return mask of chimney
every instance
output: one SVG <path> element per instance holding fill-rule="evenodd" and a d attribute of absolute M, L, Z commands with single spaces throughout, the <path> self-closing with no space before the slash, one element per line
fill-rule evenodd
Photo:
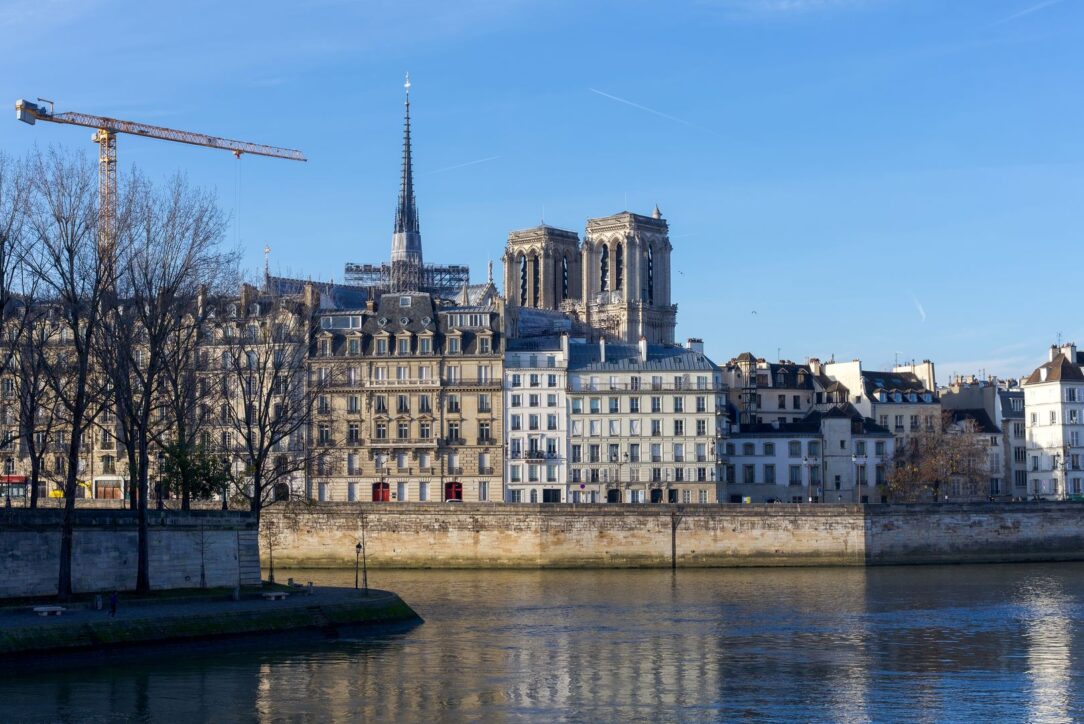
<path fill-rule="evenodd" d="M 561 351 L 565 361 L 568 362 L 569 358 L 569 335 L 566 331 L 560 335 L 560 345 Z"/>
<path fill-rule="evenodd" d="M 648 346 L 647 339 L 644 335 L 639 338 L 638 344 L 640 359 L 642 363 L 646 363 L 648 358 Z"/>
<path fill-rule="evenodd" d="M 1076 364 L 1076 347 L 1075 343 L 1071 342 L 1061 346 L 1060 351 L 1071 363 Z"/>
<path fill-rule="evenodd" d="M 303 304 L 311 310 L 315 310 L 319 306 L 320 294 L 319 290 L 310 282 L 308 282 L 303 286 L 302 299 Z"/>
<path fill-rule="evenodd" d="M 601 336 L 599 340 L 600 362 L 605 364 L 606 360 L 606 341 L 604 336 Z"/>
<path fill-rule="evenodd" d="M 250 306 L 254 299 L 257 289 L 249 284 L 243 283 L 241 287 L 239 303 L 240 307 L 240 313 L 242 316 L 247 315 Z"/>
<path fill-rule="evenodd" d="M 703 354 L 704 348 L 703 339 L 699 338 L 687 338 L 687 348 L 692 351 Z"/>
<path fill-rule="evenodd" d="M 822 368 L 821 361 L 817 358 L 809 358 L 808 363 L 811 371 L 814 375 L 818 375 L 822 373 Z"/>
<path fill-rule="evenodd" d="M 1052 362 L 1058 353 L 1058 347 L 1052 344 L 1048 351 L 1048 362 Z"/>
<path fill-rule="evenodd" d="M 206 284 L 200 284 L 197 293 L 197 313 L 198 317 L 202 318 L 205 312 L 207 300 L 207 292 L 208 292 Z"/>

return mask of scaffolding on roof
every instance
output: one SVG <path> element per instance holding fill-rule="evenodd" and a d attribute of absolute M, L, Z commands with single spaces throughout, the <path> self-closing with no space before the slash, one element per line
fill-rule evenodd
<path fill-rule="evenodd" d="M 456 264 L 450 265 L 424 264 L 422 270 L 421 291 L 430 293 L 442 299 L 451 299 L 458 295 L 464 286 L 470 284 L 470 266 Z M 344 273 L 345 285 L 370 288 L 378 295 L 391 290 L 391 269 L 390 263 L 368 264 L 346 263 Z"/>

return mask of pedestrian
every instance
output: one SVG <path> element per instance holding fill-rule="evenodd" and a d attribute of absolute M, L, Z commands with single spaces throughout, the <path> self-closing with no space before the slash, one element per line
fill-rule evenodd
<path fill-rule="evenodd" d="M 109 614 L 111 618 L 115 617 L 117 611 L 118 597 L 116 591 L 111 593 L 109 601 L 110 605 L 110 612 Z"/>

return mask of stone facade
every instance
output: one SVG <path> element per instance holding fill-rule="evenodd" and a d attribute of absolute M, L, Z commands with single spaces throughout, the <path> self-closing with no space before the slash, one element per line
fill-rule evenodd
<path fill-rule="evenodd" d="M 149 573 L 152 590 L 260 584 L 259 553 L 255 518 L 246 513 L 149 511 Z M 135 589 L 137 551 L 137 526 L 135 514 L 127 511 L 92 509 L 80 509 L 75 512 L 72 561 L 72 585 L 75 593 Z M 14 509 L 0 510 L 0 557 L 5 561 L 4 574 L 0 579 L 0 597 L 56 595 L 58 580 L 62 510 Z"/>
<path fill-rule="evenodd" d="M 354 549 L 364 530 L 369 566 L 392 568 L 545 568 L 814 566 L 1084 560 L 1084 530 L 1080 527 L 1081 512 L 1075 505 L 1006 503 L 854 506 L 756 505 L 743 506 L 469 505 L 438 504 L 289 506 L 270 509 L 262 520 L 275 528 L 275 565 L 287 567 L 354 567 Z"/>

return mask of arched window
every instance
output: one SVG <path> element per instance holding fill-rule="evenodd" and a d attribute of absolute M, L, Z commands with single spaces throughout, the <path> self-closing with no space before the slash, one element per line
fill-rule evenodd
<path fill-rule="evenodd" d="M 653 251 L 651 246 L 648 246 L 647 251 L 647 277 L 646 281 L 647 301 L 649 304 L 653 304 L 654 296 L 654 274 Z"/>
<path fill-rule="evenodd" d="M 562 256 L 561 293 L 561 301 L 568 299 L 569 295 L 568 260 L 567 256 Z"/>
<path fill-rule="evenodd" d="M 525 256 L 522 253 L 519 257 L 520 279 L 520 293 L 519 298 L 520 306 L 527 306 L 527 264 Z"/>
<path fill-rule="evenodd" d="M 609 249 L 608 245 L 603 245 L 601 249 L 600 266 L 600 291 L 604 292 L 609 290 Z"/>
<path fill-rule="evenodd" d="M 537 254 L 532 256 L 531 273 L 532 285 L 531 289 L 532 307 L 539 307 L 540 289 L 540 279 L 539 258 Z"/>
<path fill-rule="evenodd" d="M 615 246 L 614 267 L 614 290 L 619 291 L 622 289 L 623 279 L 623 245 L 619 243 Z"/>

